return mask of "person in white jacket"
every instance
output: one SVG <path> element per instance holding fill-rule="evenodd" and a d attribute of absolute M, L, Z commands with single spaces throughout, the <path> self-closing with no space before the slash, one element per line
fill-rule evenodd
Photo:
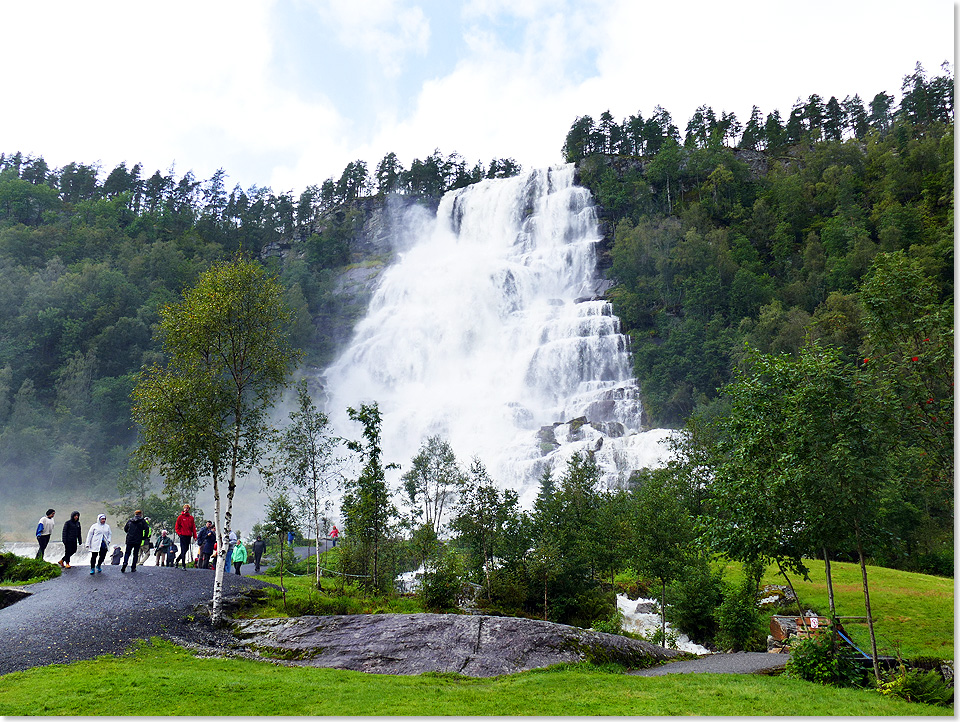
<path fill-rule="evenodd" d="M 90 574 L 102 572 L 102 564 L 111 544 L 112 536 L 111 528 L 106 522 L 107 518 L 105 514 L 100 514 L 97 522 L 90 527 L 85 546 L 91 552 L 90 561 Z"/>

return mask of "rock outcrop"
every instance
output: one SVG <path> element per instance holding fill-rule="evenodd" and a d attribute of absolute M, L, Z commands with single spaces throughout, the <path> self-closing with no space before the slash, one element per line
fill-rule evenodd
<path fill-rule="evenodd" d="M 307 616 L 288 619 L 243 620 L 235 623 L 234 632 L 249 648 L 262 656 L 283 659 L 306 665 L 376 673 L 410 675 L 428 672 L 450 672 L 476 677 L 488 677 L 519 672 L 565 662 L 591 661 L 596 663 L 615 662 L 633 669 L 645 668 L 682 654 L 643 641 L 537 620 L 503 617 L 431 614 L 386 614 L 380 615 Z"/>

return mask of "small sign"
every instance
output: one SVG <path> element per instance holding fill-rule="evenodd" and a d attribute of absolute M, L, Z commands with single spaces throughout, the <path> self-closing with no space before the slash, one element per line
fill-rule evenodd
<path fill-rule="evenodd" d="M 811 628 L 816 629 L 819 627 L 819 622 L 818 618 L 814 617 L 813 617 L 811 618 L 810 619 L 810 624 Z"/>

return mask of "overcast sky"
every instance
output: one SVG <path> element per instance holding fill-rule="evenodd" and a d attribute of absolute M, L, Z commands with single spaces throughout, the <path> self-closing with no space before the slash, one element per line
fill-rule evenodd
<path fill-rule="evenodd" d="M 190 169 L 201 181 L 223 167 L 229 187 L 258 185 L 295 193 L 340 174 L 348 161 L 365 160 L 371 171 L 386 153 L 394 151 L 405 166 L 438 148 L 445 156 L 456 151 L 469 163 L 511 156 L 526 168 L 557 163 L 566 132 L 576 116 L 610 110 L 617 120 L 638 112 L 647 118 L 658 103 L 668 110 L 681 131 L 698 104 L 733 112 L 744 122 L 755 103 L 764 114 L 778 108 L 785 117 L 798 97 L 860 94 L 866 102 L 881 90 L 899 97 L 902 79 L 920 61 L 930 75 L 939 74 L 942 61 L 954 62 L 955 3 L 945 0 L 773 0 L 680 2 L 637 0 L 266 0 L 166 0 L 162 2 L 13 0 L 0 4 L 0 56 L 5 70 L 0 78 L 0 151 L 41 155 L 55 168 L 72 161 L 100 164 L 104 175 L 121 161 L 143 163 L 145 176 L 174 165 L 177 177 Z"/>

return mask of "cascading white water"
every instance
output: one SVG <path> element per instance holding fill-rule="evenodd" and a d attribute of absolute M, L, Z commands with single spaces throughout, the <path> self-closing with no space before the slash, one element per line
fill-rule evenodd
<path fill-rule="evenodd" d="M 449 441 L 461 461 L 479 457 L 500 486 L 516 489 L 526 504 L 536 495 L 540 473 L 547 467 L 561 472 L 573 452 L 592 450 L 609 486 L 622 483 L 633 469 L 657 465 L 665 452 L 666 430 L 641 431 L 639 390 L 632 374 L 627 341 L 608 301 L 596 300 L 596 244 L 600 239 L 594 205 L 588 190 L 574 185 L 574 166 L 568 165 L 485 182 L 445 194 L 435 218 L 385 272 L 349 347 L 326 372 L 327 411 L 341 435 L 359 439 L 358 425 L 347 420 L 345 409 L 376 401 L 381 411 L 384 461 L 407 465 L 425 438 L 437 434 Z"/>

